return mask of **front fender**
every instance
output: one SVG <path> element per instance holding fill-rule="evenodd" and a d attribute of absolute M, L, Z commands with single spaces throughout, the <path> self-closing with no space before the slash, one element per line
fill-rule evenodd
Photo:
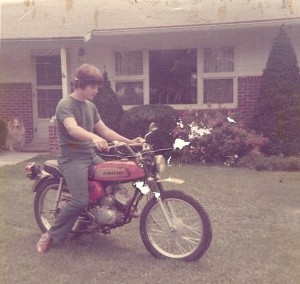
<path fill-rule="evenodd" d="M 43 171 L 39 174 L 38 175 L 35 180 L 32 188 L 32 192 L 35 193 L 40 186 L 49 179 L 53 176 L 48 173 L 44 171 Z"/>
<path fill-rule="evenodd" d="M 169 178 L 162 179 L 158 179 L 157 182 L 157 183 L 161 183 L 166 182 L 178 184 L 183 184 L 185 181 L 181 179 L 177 178 L 173 178 L 169 177 Z"/>

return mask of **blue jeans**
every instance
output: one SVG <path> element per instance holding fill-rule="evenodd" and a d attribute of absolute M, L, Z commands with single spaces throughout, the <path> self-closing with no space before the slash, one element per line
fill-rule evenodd
<path fill-rule="evenodd" d="M 95 154 L 91 154 L 87 155 L 81 155 L 69 157 L 64 157 L 59 159 L 58 161 L 60 169 L 62 172 L 70 192 L 72 196 L 70 201 L 63 207 L 60 213 L 55 221 L 53 225 L 48 232 L 54 241 L 60 242 L 64 242 L 68 236 L 69 233 L 72 229 L 77 219 L 84 209 L 86 209 L 89 203 L 88 180 L 88 170 L 90 165 L 104 162 L 101 158 Z"/>

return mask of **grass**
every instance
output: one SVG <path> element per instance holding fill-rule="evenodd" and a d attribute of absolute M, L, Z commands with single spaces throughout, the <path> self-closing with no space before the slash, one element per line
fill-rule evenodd
<path fill-rule="evenodd" d="M 237 162 L 237 166 L 245 167 L 255 169 L 259 171 L 267 171 L 265 170 L 272 171 L 300 171 L 300 156 L 292 156 L 288 157 L 280 156 L 270 156 L 268 157 L 257 151 L 252 151 L 252 152 L 247 155 L 248 156 L 243 157 Z"/>
<path fill-rule="evenodd" d="M 115 230 L 109 235 L 87 235 L 75 240 L 68 240 L 63 246 L 55 246 L 46 255 L 39 255 L 34 249 L 40 233 L 33 216 L 33 195 L 31 191 L 32 181 L 25 178 L 24 163 L 0 168 L 0 214 L 1 218 L 0 229 L 0 280 L 2 284 L 15 283 L 29 284 L 36 283 L 52 284 L 72 283 L 191 283 L 300 283 L 300 174 L 296 172 L 259 172 L 246 169 L 196 166 L 192 165 L 174 165 L 168 168 L 166 175 L 185 179 L 186 183 L 180 186 L 183 191 L 190 192 L 199 199 L 209 213 L 213 229 L 213 240 L 208 252 L 199 261 L 188 263 L 177 261 L 155 259 L 144 248 L 139 235 L 138 220 L 134 220 L 131 224 Z M 49 157 L 42 156 L 36 159 L 40 163 Z M 167 188 L 179 187 L 168 183 Z"/>

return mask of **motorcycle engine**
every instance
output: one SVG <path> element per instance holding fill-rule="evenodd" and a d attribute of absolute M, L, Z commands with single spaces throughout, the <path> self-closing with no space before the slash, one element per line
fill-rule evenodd
<path fill-rule="evenodd" d="M 115 201 L 114 197 L 110 195 L 106 195 L 100 202 L 99 205 L 96 206 L 90 210 L 90 212 L 95 218 L 97 224 L 100 225 L 110 225 L 116 223 L 121 220 L 124 216 L 124 214 L 118 210 L 116 209 L 114 205 Z"/>
<path fill-rule="evenodd" d="M 121 187 L 116 191 L 115 196 L 116 206 L 121 210 L 127 209 L 131 202 L 133 197 L 129 194 L 129 192 L 123 187 Z"/>
<path fill-rule="evenodd" d="M 110 193 L 100 200 L 98 205 L 91 209 L 90 212 L 95 218 L 97 225 L 109 225 L 117 223 L 121 221 L 124 217 L 124 212 L 128 207 L 133 197 L 131 196 L 125 188 L 120 185 L 117 188 L 113 189 Z"/>

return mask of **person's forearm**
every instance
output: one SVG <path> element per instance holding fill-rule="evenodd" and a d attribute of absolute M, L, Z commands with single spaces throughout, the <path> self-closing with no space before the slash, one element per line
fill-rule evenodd
<path fill-rule="evenodd" d="M 110 129 L 107 129 L 103 134 L 102 132 L 102 137 L 109 141 L 115 141 L 115 140 L 129 144 L 133 142 L 129 139 L 125 137 Z"/>
<path fill-rule="evenodd" d="M 81 127 L 79 126 L 73 126 L 69 128 L 68 127 L 68 131 L 71 136 L 76 139 L 86 141 L 92 141 L 94 139 L 99 138 L 99 136 L 91 132 L 87 131 Z"/>

